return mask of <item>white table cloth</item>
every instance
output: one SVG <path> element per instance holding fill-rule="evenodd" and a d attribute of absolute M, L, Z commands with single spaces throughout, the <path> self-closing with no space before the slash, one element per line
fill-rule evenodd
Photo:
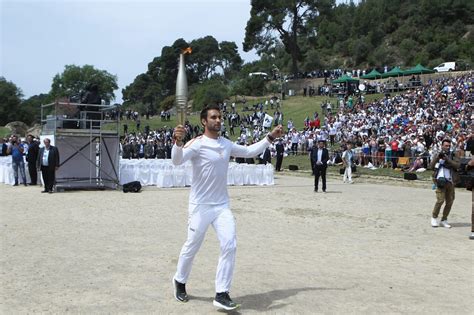
<path fill-rule="evenodd" d="M 190 162 L 175 167 L 169 159 L 120 159 L 120 185 L 132 181 L 140 181 L 142 185 L 148 186 L 169 187 L 179 187 L 190 186 L 192 181 L 192 167 Z M 238 164 L 230 161 L 228 172 L 228 185 L 274 185 L 274 170 L 271 164 L 264 165 L 244 164 Z"/>
<path fill-rule="evenodd" d="M 14 174 L 12 164 L 12 157 L 10 156 L 0 156 L 0 183 L 2 183 L 10 185 L 14 185 Z M 27 183 L 31 182 L 30 181 L 30 178 L 28 170 L 28 164 L 25 160 L 25 172 Z M 20 184 L 22 184 L 22 180 L 20 171 L 18 169 L 18 179 Z"/>

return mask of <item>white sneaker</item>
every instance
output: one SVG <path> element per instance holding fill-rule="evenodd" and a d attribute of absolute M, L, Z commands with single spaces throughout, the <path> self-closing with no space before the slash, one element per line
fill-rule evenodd
<path fill-rule="evenodd" d="M 474 232 L 472 232 L 469 238 L 469 239 L 474 240 Z"/>
<path fill-rule="evenodd" d="M 451 225 L 447 222 L 449 221 L 445 220 L 440 222 L 440 226 L 447 228 L 451 228 Z"/>
<path fill-rule="evenodd" d="M 439 227 L 439 226 L 438 222 L 436 218 L 431 218 L 431 226 L 434 227 Z"/>

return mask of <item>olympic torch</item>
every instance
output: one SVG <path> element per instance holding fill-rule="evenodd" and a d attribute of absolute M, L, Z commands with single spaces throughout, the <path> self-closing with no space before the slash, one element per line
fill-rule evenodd
<path fill-rule="evenodd" d="M 178 72 L 176 84 L 175 104 L 176 106 L 178 121 L 179 124 L 184 126 L 186 119 L 188 108 L 188 87 L 186 73 L 185 62 L 184 58 L 186 54 L 191 54 L 192 52 L 191 46 L 181 51 L 179 62 Z"/>

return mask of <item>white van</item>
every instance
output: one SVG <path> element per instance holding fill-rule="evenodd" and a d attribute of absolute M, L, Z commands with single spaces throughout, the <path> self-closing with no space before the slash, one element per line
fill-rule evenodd
<path fill-rule="evenodd" d="M 436 67 L 432 68 L 437 72 L 441 72 L 454 71 L 456 67 L 456 66 L 455 62 L 446 62 L 441 64 Z"/>
<path fill-rule="evenodd" d="M 266 80 L 268 78 L 268 74 L 264 72 L 252 72 L 254 73 L 249 73 L 249 77 L 254 77 L 252 76 L 261 77 Z"/>

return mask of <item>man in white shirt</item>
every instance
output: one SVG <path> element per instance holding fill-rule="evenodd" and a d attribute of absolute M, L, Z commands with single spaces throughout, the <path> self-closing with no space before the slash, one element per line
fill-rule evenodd
<path fill-rule="evenodd" d="M 300 136 L 296 128 L 292 128 L 291 137 L 291 148 L 293 155 L 296 155 L 298 150 L 298 145 L 300 138 Z"/>
<path fill-rule="evenodd" d="M 189 202 L 188 235 L 179 257 L 176 273 L 173 278 L 174 296 L 179 302 L 187 302 L 188 298 L 185 287 L 192 268 L 192 262 L 202 243 L 209 225 L 213 225 L 220 243 L 220 254 L 215 283 L 216 289 L 216 295 L 212 305 L 230 311 L 240 306 L 233 302 L 228 293 L 231 286 L 235 261 L 236 243 L 235 222 L 234 217 L 230 209 L 227 187 L 227 174 L 230 156 L 248 158 L 256 156 L 264 151 L 274 140 L 282 135 L 282 125 L 277 126 L 262 140 L 250 146 L 243 146 L 233 143 L 229 140 L 219 136 L 222 119 L 221 113 L 218 106 L 205 107 L 201 112 L 201 122 L 205 129 L 203 135 L 190 141 L 183 147 L 183 141 L 185 134 L 184 128 L 180 125 L 175 128 L 173 136 L 175 143 L 172 149 L 172 161 L 176 166 L 190 160 L 193 167 L 193 174 Z"/>
<path fill-rule="evenodd" d="M 343 177 L 343 181 L 344 183 L 348 182 L 349 184 L 353 184 L 352 177 L 352 169 L 354 152 L 352 150 L 352 144 L 351 142 L 347 142 L 347 148 L 343 153 L 342 155 L 343 165 L 345 169 Z"/>

